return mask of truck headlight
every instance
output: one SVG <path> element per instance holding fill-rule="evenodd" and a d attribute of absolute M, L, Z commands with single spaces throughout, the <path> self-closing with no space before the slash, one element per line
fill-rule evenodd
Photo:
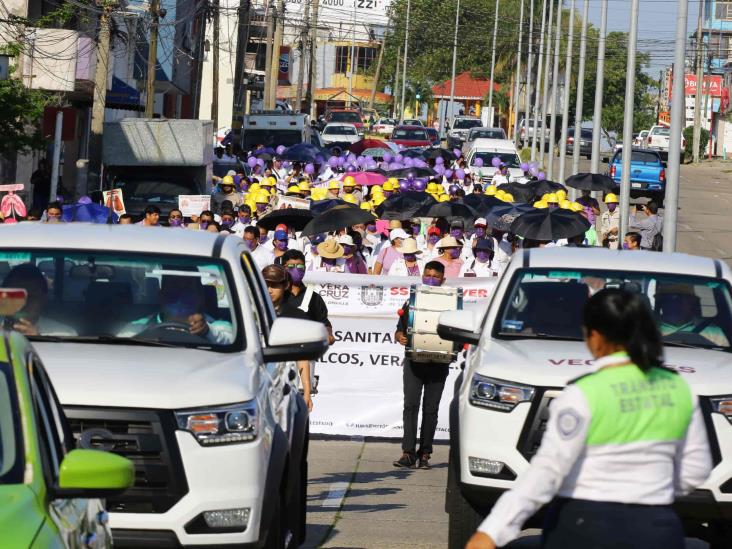
<path fill-rule="evenodd" d="M 511 412 L 519 402 L 529 402 L 533 399 L 535 392 L 535 388 L 511 382 L 507 382 L 482 376 L 474 373 L 471 383 L 469 402 L 475 406 L 493 409 L 498 411 Z"/>
<path fill-rule="evenodd" d="M 258 433 L 258 414 L 256 401 L 250 401 L 244 403 L 221 407 L 189 411 L 181 411 L 175 413 L 179 429 L 190 432 L 202 446 L 210 446 L 246 442 L 254 440 Z"/>
<path fill-rule="evenodd" d="M 728 396 L 714 397 L 709 399 L 712 407 L 712 412 L 723 414 L 731 424 L 732 422 L 732 395 L 726 395 Z"/>

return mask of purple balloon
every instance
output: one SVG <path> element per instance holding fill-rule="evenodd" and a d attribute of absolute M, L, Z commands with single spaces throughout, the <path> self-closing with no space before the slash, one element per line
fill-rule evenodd
<path fill-rule="evenodd" d="M 312 163 L 308 163 L 304 168 L 304 172 L 307 174 L 311 175 L 314 173 L 315 169 L 313 164 Z"/>
<path fill-rule="evenodd" d="M 401 180 L 399 183 L 400 190 L 405 191 L 409 190 L 409 186 L 410 186 L 408 182 L 404 180 Z"/>
<path fill-rule="evenodd" d="M 491 160 L 491 165 L 496 168 L 498 168 L 499 167 L 501 163 L 501 159 L 498 157 L 494 156 Z"/>
<path fill-rule="evenodd" d="M 393 159 L 393 155 L 389 152 L 385 152 L 383 155 L 383 160 L 388 163 L 392 161 Z"/>
<path fill-rule="evenodd" d="M 529 167 L 529 163 L 525 162 L 522 162 L 520 165 L 520 169 L 525 172 L 528 171 Z"/>
<path fill-rule="evenodd" d="M 399 162 L 403 162 L 404 158 L 402 154 L 397 154 L 395 158 L 396 161 Z"/>
<path fill-rule="evenodd" d="M 257 164 L 257 158 L 253 156 L 250 156 L 247 160 L 247 164 L 250 168 L 254 168 Z"/>
<path fill-rule="evenodd" d="M 461 180 L 465 178 L 465 171 L 462 169 L 457 169 L 455 172 L 456 177 Z"/>
<path fill-rule="evenodd" d="M 484 165 L 484 161 L 482 157 L 476 157 L 474 161 L 474 165 L 477 167 L 483 167 Z"/>
<path fill-rule="evenodd" d="M 284 145 L 279 145 L 276 149 L 276 153 L 277 155 L 281 155 L 285 152 L 286 148 Z"/>
<path fill-rule="evenodd" d="M 333 156 L 328 159 L 328 164 L 331 168 L 335 168 L 338 166 L 338 162 L 339 158 L 334 156 Z"/>
<path fill-rule="evenodd" d="M 445 173 L 445 167 L 442 165 L 436 165 L 434 169 L 435 172 L 440 175 L 444 175 Z"/>
<path fill-rule="evenodd" d="M 458 185 L 453 184 L 451 185 L 450 185 L 448 189 L 448 193 L 452 195 L 456 194 L 459 188 Z"/>
<path fill-rule="evenodd" d="M 453 153 L 458 160 L 462 155 L 462 154 L 461 150 L 456 148 L 456 149 L 453 150 Z"/>
<path fill-rule="evenodd" d="M 348 163 L 352 164 L 356 163 L 357 159 L 356 155 L 355 155 L 352 153 L 350 153 L 347 157 L 347 159 Z"/>
<path fill-rule="evenodd" d="M 545 180 L 546 176 L 544 172 L 539 172 L 537 176 L 538 180 L 543 181 L 541 180 Z"/>
<path fill-rule="evenodd" d="M 424 181 L 422 180 L 416 180 L 413 184 L 413 189 L 416 191 L 424 191 L 426 186 Z"/>
<path fill-rule="evenodd" d="M 444 173 L 444 176 L 449 180 L 453 175 L 453 171 L 450 169 L 446 169 Z"/>
<path fill-rule="evenodd" d="M 415 174 L 413 172 L 409 172 L 407 175 L 407 179 L 410 181 L 413 181 L 415 177 Z"/>
<path fill-rule="evenodd" d="M 529 168 L 529 172 L 532 176 L 537 177 L 540 172 L 538 166 L 532 166 Z"/>
<path fill-rule="evenodd" d="M 285 169 L 289 169 L 291 166 L 292 164 L 290 163 L 292 162 L 286 161 L 282 164 Z"/>
<path fill-rule="evenodd" d="M 409 168 L 414 167 L 414 161 L 412 158 L 408 157 L 404 159 L 404 165 Z"/>
<path fill-rule="evenodd" d="M 428 167 L 428 165 L 424 160 L 420 159 L 415 159 L 414 162 L 414 166 L 418 168 L 424 168 Z"/>
<path fill-rule="evenodd" d="M 261 158 L 258 158 L 256 161 L 256 163 L 258 166 L 263 167 L 265 165 L 265 161 Z"/>
<path fill-rule="evenodd" d="M 435 164 L 438 165 L 443 165 L 444 163 L 444 159 L 440 156 L 438 156 L 435 160 Z"/>

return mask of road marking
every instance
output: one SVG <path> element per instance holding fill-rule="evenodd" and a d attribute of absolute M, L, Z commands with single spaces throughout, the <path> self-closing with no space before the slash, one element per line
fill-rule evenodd
<path fill-rule="evenodd" d="M 328 494 L 322 503 L 322 507 L 329 508 L 340 508 L 342 502 L 348 489 L 349 483 L 344 481 L 342 482 L 338 482 L 331 484 Z"/>

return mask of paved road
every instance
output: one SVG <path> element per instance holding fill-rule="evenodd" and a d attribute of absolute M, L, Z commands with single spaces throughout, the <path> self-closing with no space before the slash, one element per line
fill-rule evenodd
<path fill-rule="evenodd" d="M 308 540 L 305 547 L 394 549 L 401 548 L 443 548 L 447 546 L 447 516 L 444 510 L 444 494 L 447 477 L 447 446 L 438 445 L 433 456 L 434 467 L 428 471 L 394 469 L 391 462 L 401 454 L 398 442 L 375 442 L 359 440 L 313 440 L 311 444 L 308 495 Z M 732 239 L 728 236 L 732 229 L 732 163 L 717 163 L 698 166 L 683 166 L 681 172 L 678 236 L 678 251 L 722 258 L 732 265 Z M 539 548 L 538 530 L 524 532 L 524 537 L 509 546 L 513 549 Z M 687 549 L 702 549 L 708 545 L 697 540 L 687 540 Z M 589 162 L 583 161 L 581 170 L 589 170 Z"/>

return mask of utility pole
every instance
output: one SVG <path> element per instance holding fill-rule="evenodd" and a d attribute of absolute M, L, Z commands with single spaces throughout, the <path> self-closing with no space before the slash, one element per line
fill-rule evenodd
<path fill-rule="evenodd" d="M 663 223 L 663 252 L 674 252 L 676 248 L 676 231 L 678 200 L 678 190 L 680 167 L 681 140 L 679 137 L 683 129 L 685 116 L 684 91 L 684 70 L 688 0 L 679 0 L 678 5 L 675 48 L 674 65 L 672 89 L 672 99 L 670 115 L 670 132 L 671 136 L 667 161 L 667 181 L 665 195 L 665 207 Z"/>
<path fill-rule="evenodd" d="M 277 21 L 275 25 L 273 48 L 272 49 L 271 71 L 270 75 L 272 82 L 270 88 L 270 98 L 269 96 L 270 109 L 275 109 L 278 80 L 279 68 L 280 52 L 283 40 L 285 16 L 285 0 L 278 0 L 277 13 L 276 11 Z"/>
<path fill-rule="evenodd" d="M 541 84 L 543 63 L 544 47 L 544 38 L 546 18 L 546 5 L 547 1 L 543 0 L 542 7 L 542 22 L 541 26 L 539 50 L 537 61 L 537 75 L 535 87 L 534 115 L 533 122 L 533 132 L 531 144 L 531 162 L 535 161 L 536 157 L 536 152 L 538 128 L 538 122 L 541 114 L 540 107 L 540 100 L 541 96 L 539 92 L 539 88 Z"/>
<path fill-rule="evenodd" d="M 110 37 L 110 25 L 111 13 L 116 4 L 112 2 L 104 3 L 100 16 L 97 49 L 97 56 L 95 69 L 91 127 L 89 148 L 88 183 L 87 190 L 101 188 L 102 142 L 108 76 Z"/>
<path fill-rule="evenodd" d="M 312 0 L 311 20 L 310 29 L 310 62 L 308 78 L 308 82 L 306 96 L 306 101 L 310 114 L 311 120 L 317 119 L 317 104 L 314 98 L 316 87 L 315 83 L 317 78 L 317 66 L 316 62 L 317 50 L 317 32 L 318 18 L 319 0 Z"/>
<path fill-rule="evenodd" d="M 596 76 L 596 83 L 594 103 L 592 144 L 591 173 L 599 173 L 600 169 L 600 145 L 602 126 L 602 116 L 604 77 L 604 67 L 607 25 L 608 0 L 601 0 L 601 14 L 598 46 Z"/>
<path fill-rule="evenodd" d="M 623 130 L 623 142 L 622 169 L 620 191 L 620 235 L 626 235 L 629 225 L 630 177 L 632 153 L 628 154 L 632 149 L 634 110 L 634 102 L 637 38 L 639 0 L 632 0 L 631 9 L 630 29 L 628 37 L 628 49 L 626 75 L 625 104 Z M 681 96 L 683 105 L 683 93 Z"/>
<path fill-rule="evenodd" d="M 399 122 L 403 124 L 406 89 L 406 79 L 408 56 L 408 47 L 409 33 L 410 19 L 411 1 L 407 0 L 406 26 L 405 30 L 404 53 L 403 63 L 402 84 L 400 102 L 400 118 Z"/>
<path fill-rule="evenodd" d="M 147 68 L 146 91 L 146 95 L 145 118 L 153 118 L 154 114 L 155 81 L 157 60 L 157 50 L 159 19 L 160 11 L 159 0 L 151 0 L 149 10 L 151 18 L 151 23 L 149 43 Z"/>
<path fill-rule="evenodd" d="M 377 64 L 375 72 L 374 81 L 369 102 L 369 109 L 374 109 L 375 97 L 377 90 L 382 66 L 383 56 L 385 44 L 386 34 L 385 34 L 379 49 L 379 55 L 377 59 Z"/>
<path fill-rule="evenodd" d="M 556 112 L 556 104 L 559 75 L 560 42 L 561 34 L 562 0 L 557 0 L 556 28 L 555 35 L 555 42 L 553 56 L 553 73 L 551 97 L 551 104 L 550 133 L 549 154 L 547 176 L 550 181 L 553 177 L 554 155 Z"/>
<path fill-rule="evenodd" d="M 540 164 L 544 167 L 545 151 L 548 143 L 551 148 L 551 138 L 547 144 L 547 121 L 550 71 L 549 73 L 550 61 L 552 54 L 552 30 L 553 24 L 554 0 L 548 0 L 549 8 L 549 14 L 547 20 L 546 54 L 544 61 L 544 77 L 542 97 L 541 122 L 541 135 Z"/>
<path fill-rule="evenodd" d="M 399 92 L 399 75 L 401 52 L 401 45 L 399 45 L 397 51 L 395 73 L 394 81 L 393 100 L 392 118 L 397 118 L 398 112 L 398 104 L 397 100 Z"/>
<path fill-rule="evenodd" d="M 296 89 L 295 112 L 301 112 L 302 108 L 302 103 L 304 80 L 306 60 L 310 58 L 307 56 L 308 50 L 307 44 L 309 35 L 308 31 L 310 6 L 310 1 L 306 0 L 303 24 L 300 34 L 300 60 L 298 66 L 298 73 Z"/>
<path fill-rule="evenodd" d="M 351 106 L 352 101 L 353 83 L 354 74 L 357 69 L 357 58 L 355 42 L 356 22 L 356 9 L 357 5 L 354 0 L 353 12 L 352 31 L 352 36 L 350 54 L 350 65 L 348 85 L 348 92 L 347 105 Z"/>
<path fill-rule="evenodd" d="M 264 85 L 262 105 L 263 110 L 271 109 L 269 100 L 271 91 L 270 90 L 272 83 L 271 75 L 273 50 L 275 17 L 274 10 L 274 0 L 270 0 L 268 4 L 265 16 L 267 23 L 266 39 L 265 62 L 265 68 Z"/>
<path fill-rule="evenodd" d="M 661 104 L 661 89 L 663 78 L 663 68 L 659 72 L 659 80 L 657 102 L 657 111 L 656 124 L 658 125 L 660 120 Z"/>
<path fill-rule="evenodd" d="M 575 0 L 571 0 L 571 4 L 569 14 L 569 24 L 567 46 L 565 62 L 565 72 L 563 102 L 563 106 L 560 148 L 559 173 L 558 180 L 563 183 L 565 179 L 566 151 L 566 145 L 568 137 L 568 128 L 569 106 L 571 78 L 573 41 L 575 10 Z M 573 149 L 578 149 L 580 145 L 580 134 L 575 134 Z"/>
<path fill-rule="evenodd" d="M 460 0 L 457 0 L 457 5 L 456 9 L 453 48 L 451 78 L 450 99 L 449 103 L 450 125 L 451 129 L 454 125 L 454 111 L 453 107 L 455 90 L 456 64 L 457 44 L 459 21 Z"/>
<path fill-rule="evenodd" d="M 698 23 L 696 37 L 696 85 L 693 132 L 693 146 L 692 157 L 695 164 L 699 163 L 699 149 L 701 129 L 701 114 L 702 103 L 704 70 L 703 55 L 703 39 L 702 35 L 704 7 L 704 0 L 701 0 L 699 7 Z M 671 139 L 675 139 L 680 137 L 672 134 Z"/>
<path fill-rule="evenodd" d="M 493 101 L 494 75 L 495 68 L 496 48 L 497 33 L 499 12 L 499 0 L 496 0 L 494 16 L 494 25 L 492 41 L 491 66 L 490 71 L 489 100 L 488 109 L 492 118 L 489 124 L 492 127 L 494 122 Z"/>
<path fill-rule="evenodd" d="M 219 67 L 220 41 L 220 4 L 219 0 L 213 0 L 213 53 L 212 82 L 212 98 L 211 115 L 214 126 L 214 131 L 218 133 L 219 127 L 219 119 L 218 115 L 219 99 L 219 84 L 220 80 Z M 157 2 L 158 0 L 153 0 Z"/>
<path fill-rule="evenodd" d="M 574 134 L 576 142 L 577 136 L 581 137 L 581 126 L 583 115 L 583 108 L 584 80 L 585 76 L 587 23 L 589 11 L 589 0 L 584 0 L 580 41 L 579 63 L 577 85 L 577 91 L 575 117 L 575 127 Z M 579 170 L 580 148 L 576 144 L 573 148 L 573 155 L 571 176 L 577 174 Z M 573 199 L 576 195 L 576 190 L 573 190 Z"/>
<path fill-rule="evenodd" d="M 518 148 L 518 132 L 520 103 L 520 90 L 521 68 L 521 58 L 524 17 L 524 1 L 521 0 L 520 13 L 519 36 L 516 66 L 515 99 L 514 113 L 513 134 L 513 139 Z"/>
<path fill-rule="evenodd" d="M 530 0 L 529 31 L 527 41 L 528 59 L 527 57 L 526 80 L 525 107 L 525 119 L 524 130 L 525 140 L 523 144 L 524 149 L 529 143 L 528 127 L 530 119 L 531 95 L 530 97 L 531 83 L 532 57 L 533 35 L 534 9 L 534 0 Z"/>

